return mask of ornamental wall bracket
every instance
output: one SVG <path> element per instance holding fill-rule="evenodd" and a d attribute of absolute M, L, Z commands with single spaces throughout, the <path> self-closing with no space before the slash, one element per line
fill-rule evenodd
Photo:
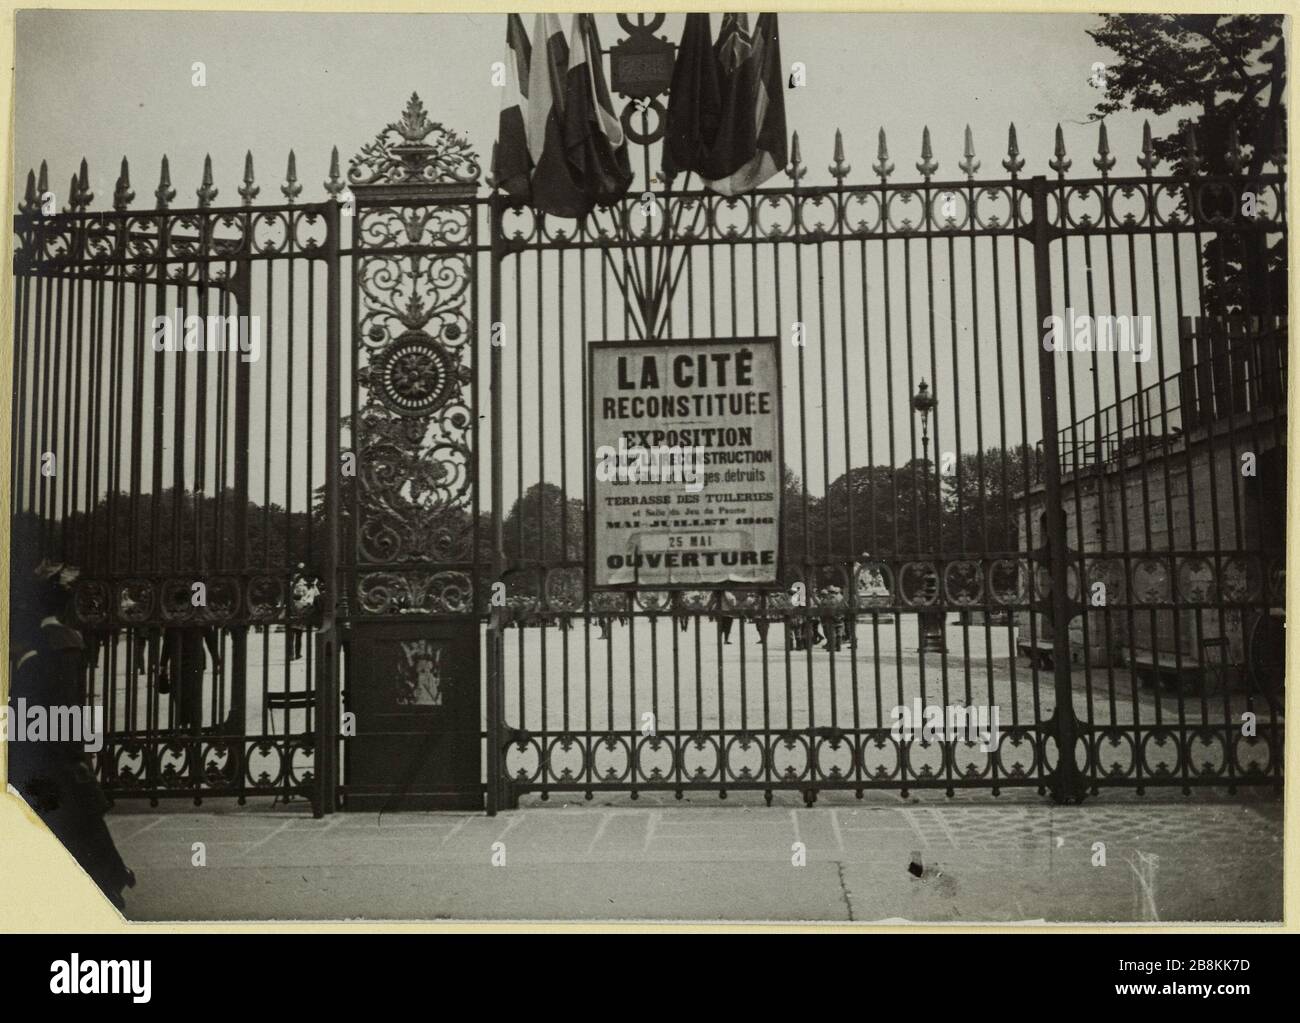
<path fill-rule="evenodd" d="M 472 197 L 477 193 L 481 172 L 479 158 L 464 136 L 429 118 L 420 97 L 413 92 L 400 118 L 388 124 L 374 140 L 364 146 L 349 162 L 348 181 L 352 188 L 372 198 L 405 197 L 415 193 L 443 198 Z"/>

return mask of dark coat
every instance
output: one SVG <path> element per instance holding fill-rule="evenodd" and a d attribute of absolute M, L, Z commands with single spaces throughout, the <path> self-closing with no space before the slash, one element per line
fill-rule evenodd
<path fill-rule="evenodd" d="M 108 805 L 81 744 L 75 741 L 16 741 L 12 736 L 9 743 L 9 781 L 115 905 L 123 907 L 122 890 L 133 878 L 120 856 L 102 817 Z M 11 706 L 17 709 L 19 697 L 30 707 L 82 706 L 85 696 L 86 674 L 82 639 L 77 631 L 55 623 L 43 624 L 33 655 L 20 660 L 11 678 Z"/>

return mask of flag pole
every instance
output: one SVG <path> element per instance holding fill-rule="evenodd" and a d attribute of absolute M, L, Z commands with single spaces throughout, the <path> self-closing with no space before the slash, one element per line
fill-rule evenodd
<path fill-rule="evenodd" d="M 684 248 L 679 256 L 677 270 L 673 271 L 671 266 L 672 250 L 671 237 L 666 247 L 666 259 L 663 265 L 662 281 L 658 282 L 657 290 L 662 291 L 666 285 L 665 301 L 662 307 L 666 311 L 670 306 L 690 249 Z M 694 231 L 704 207 L 704 200 L 702 199 L 696 204 L 691 223 L 691 231 Z M 680 226 L 680 218 L 681 208 L 679 204 L 673 226 L 674 237 Z M 687 171 L 682 192 L 688 192 L 692 171 Z"/>

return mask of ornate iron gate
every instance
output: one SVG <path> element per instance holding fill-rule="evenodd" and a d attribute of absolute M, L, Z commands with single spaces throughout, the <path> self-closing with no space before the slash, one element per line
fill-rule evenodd
<path fill-rule="evenodd" d="M 969 130 L 957 177 L 941 178 L 925 131 L 916 182 L 898 184 L 882 130 L 870 183 L 854 185 L 838 133 L 827 185 L 808 186 L 796 134 L 787 185 L 732 199 L 672 184 L 574 224 L 552 222 L 498 200 L 495 231 L 502 281 L 495 319 L 518 345 L 501 349 L 504 492 L 503 544 L 512 600 L 500 653 L 507 793 L 733 789 L 847 790 L 1030 786 L 1070 800 L 1106 785 L 1275 783 L 1281 772 L 1281 659 L 1253 676 L 1243 622 L 1280 614 L 1283 533 L 1259 527 L 1285 480 L 1276 472 L 1250 507 L 1238 498 L 1238 456 L 1281 446 L 1285 324 L 1267 287 L 1231 296 L 1224 263 L 1265 259 L 1284 231 L 1281 175 L 1157 177 L 1149 140 L 1140 155 L 1141 177 L 1116 177 L 1103 126 L 1093 179 L 1066 179 L 1070 163 L 1059 140 L 1053 178 L 1024 176 L 1013 127 L 1000 178 L 981 178 Z M 795 607 L 788 593 L 583 593 L 578 414 L 588 340 L 759 336 L 785 340 L 785 583 L 807 599 Z M 1173 350 L 1174 325 L 1194 315 L 1237 335 L 1233 402 L 1194 424 L 1173 390 L 1199 373 L 1194 353 Z M 1077 305 L 1079 317 L 1148 316 L 1154 327 L 1146 353 L 1046 351 L 1043 327 Z M 972 740 L 908 741 L 899 712 L 931 707 L 999 708 L 1001 736 L 988 750 Z M 1109 453 L 1100 456 L 1080 436 L 1099 415 L 1110 417 Z M 1263 200 L 1253 220 L 1235 212 L 1252 188 Z M 1208 239 L 1219 239 L 1217 267 L 1202 260 Z M 1144 395 L 1146 412 L 1133 414 L 1129 392 Z"/>
<path fill-rule="evenodd" d="M 356 716 L 357 736 L 344 742 L 346 777 L 341 793 L 350 807 L 479 807 L 483 806 L 480 625 L 491 562 L 479 501 L 481 408 L 476 343 L 483 334 L 479 320 L 480 242 L 479 160 L 462 138 L 429 119 L 419 98 L 413 94 L 402 115 L 354 158 L 349 173 L 353 330 L 348 415 L 349 455 L 355 458 L 355 477 L 346 502 L 347 540 L 339 585 L 347 638 L 345 703 Z"/>
<path fill-rule="evenodd" d="M 308 794 L 319 812 L 414 794 L 430 805 L 510 806 L 524 793 L 797 791 L 1032 787 L 1069 801 L 1108 786 L 1280 784 L 1286 370 L 1284 167 L 1159 175 L 1148 139 L 1137 176 L 1117 176 L 1103 127 L 1093 177 L 1074 178 L 1059 135 L 1052 177 L 1026 176 L 1012 127 L 1000 176 L 982 177 L 969 130 L 956 176 L 941 176 L 925 131 L 915 180 L 898 183 L 882 130 L 869 176 L 856 185 L 838 132 L 826 181 L 811 185 L 796 134 L 786 184 L 732 199 L 670 180 L 574 223 L 544 218 L 480 187 L 478 157 L 413 97 L 402 117 L 354 159 L 346 183 L 334 158 L 326 202 L 302 204 L 292 156 L 282 204 L 258 207 L 250 157 L 239 206 L 219 207 L 209 173 L 192 208 L 176 211 L 165 160 L 155 210 L 133 212 L 125 164 L 111 211 L 93 213 L 84 167 L 64 212 L 43 210 L 44 170 L 16 218 L 13 526 L 29 552 L 79 563 L 76 613 L 99 653 L 90 695 L 109 716 L 99 773 L 113 796 Z M 784 367 L 784 589 L 771 592 L 583 592 L 587 342 L 779 336 Z M 265 343 L 257 361 L 149 351 L 155 315 L 259 314 Z M 411 675 L 374 721 L 360 691 L 381 684 L 348 652 L 400 623 Z M 191 641 L 213 628 L 222 656 L 201 679 L 202 713 L 159 682 L 166 637 Z M 1148 323 L 1146 349 L 1048 351 L 1043 332 L 1054 315 L 1073 342 L 1076 322 Z M 999 713 L 991 739 L 906 737 L 897 726 L 929 710 Z M 624 117 L 650 183 L 660 98 L 631 98 Z M 438 665 L 453 646 L 482 688 L 471 694 Z M 356 742 L 389 742 L 391 770 L 351 758 Z M 293 596 L 315 577 L 324 593 L 317 606 Z"/>
<path fill-rule="evenodd" d="M 333 653 L 316 645 L 317 618 L 308 600 L 294 600 L 294 581 L 333 577 L 333 505 L 320 490 L 331 451 L 329 423 L 336 422 L 338 206 L 333 203 L 296 204 L 302 190 L 291 153 L 281 204 L 253 207 L 258 191 L 249 156 L 239 206 L 218 206 L 209 161 L 193 207 L 174 209 L 169 163 L 163 158 L 153 210 L 131 211 L 134 194 L 125 159 L 108 210 L 93 212 L 87 164 L 72 179 L 63 212 L 55 212 L 45 166 L 28 176 L 25 198 L 16 219 L 12 526 L 16 599 L 38 559 L 57 559 L 80 568 L 73 609 L 91 654 L 86 699 L 104 707 L 106 736 L 96 764 L 106 789 L 113 797 L 309 795 L 319 808 L 333 801 L 320 791 L 318 728 L 323 721 L 313 680 Z"/>

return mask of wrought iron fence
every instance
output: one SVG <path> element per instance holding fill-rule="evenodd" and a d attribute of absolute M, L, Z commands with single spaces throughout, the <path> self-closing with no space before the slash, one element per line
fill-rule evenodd
<path fill-rule="evenodd" d="M 220 206 L 208 163 L 194 205 L 178 209 L 165 157 L 151 210 L 131 210 L 134 195 L 125 159 L 109 210 L 93 211 L 84 160 L 63 212 L 46 214 L 47 171 L 31 174 L 15 228 L 15 344 L 12 515 L 17 595 L 38 558 L 56 559 L 79 567 L 73 610 L 92 652 L 88 699 L 104 707 L 107 736 L 96 766 L 111 796 L 310 794 L 318 801 L 314 712 L 315 613 L 309 601 L 295 598 L 294 583 L 329 577 L 327 521 L 321 491 L 330 421 L 324 396 L 334 336 L 327 331 L 327 294 L 338 267 L 338 206 L 295 202 L 302 190 L 291 153 L 282 203 L 259 206 L 250 155 L 238 206 Z"/>
<path fill-rule="evenodd" d="M 477 156 L 413 98 L 403 116 L 354 159 L 346 181 L 333 161 L 324 202 L 303 203 L 292 157 L 281 203 L 258 207 L 250 156 L 239 206 L 220 206 L 208 173 L 191 208 L 177 209 L 165 161 L 153 210 L 133 211 L 125 164 L 111 211 L 93 212 L 84 168 L 63 213 L 42 210 L 47 181 L 33 177 L 15 227 L 14 527 L 27 552 L 81 565 L 75 612 L 98 654 L 90 698 L 106 705 L 110 732 L 97 769 L 113 796 L 308 794 L 323 813 L 349 792 L 348 742 L 339 715 L 355 704 L 348 629 L 361 623 L 407 620 L 483 632 L 482 725 L 469 734 L 489 810 L 532 792 L 798 790 L 810 802 L 823 790 L 1034 787 L 1068 800 L 1109 785 L 1275 784 L 1281 780 L 1280 617 L 1285 425 L 1281 402 L 1198 408 L 1199 435 L 1187 425 L 1187 361 L 1177 323 L 1286 322 L 1269 280 L 1285 241 L 1284 164 L 1263 175 L 1158 174 L 1148 138 L 1137 176 L 1117 176 L 1103 128 L 1093 177 L 1073 178 L 1060 138 L 1050 177 L 1026 176 L 1013 127 L 999 176 L 984 177 L 968 131 L 957 175 L 942 177 L 926 131 L 914 181 L 898 182 L 883 131 L 869 177 L 856 182 L 837 135 L 827 183 L 809 185 L 797 135 L 785 184 L 730 199 L 673 180 L 572 223 L 544 217 L 480 186 Z M 783 588 L 769 593 L 584 590 L 588 342 L 775 336 L 783 353 Z M 263 342 L 257 359 L 154 348 L 155 319 L 193 316 L 258 316 Z M 1045 323 L 1076 308 L 1080 316 L 1150 317 L 1148 352 L 1045 350 Z M 935 708 L 1000 714 L 992 738 L 905 736 L 900 721 Z M 1132 437 L 1169 436 L 1181 417 L 1180 445 L 1126 447 Z M 1101 443 L 1134 458 L 1080 461 L 1078 451 Z M 1244 189 L 1262 196 L 1257 217 L 1239 215 Z M 1261 471 L 1249 477 L 1235 467 L 1247 454 Z"/>
<path fill-rule="evenodd" d="M 1142 376 L 1177 379 L 1168 339 L 1174 316 L 1224 317 L 1224 246 L 1266 246 L 1284 231 L 1281 173 L 1259 179 L 1157 174 L 1149 138 L 1138 158 L 1142 176 L 1117 177 L 1103 126 L 1094 178 L 1074 179 L 1058 132 L 1053 178 L 1025 178 L 1013 127 L 1000 179 L 981 178 L 969 131 L 957 178 L 940 178 L 926 131 L 916 181 L 898 184 L 882 131 L 871 183 L 855 184 L 837 136 L 830 185 L 806 186 L 797 135 L 787 184 L 733 199 L 669 184 L 650 204 L 636 195 L 580 224 L 556 223 L 502 202 L 495 231 L 503 280 L 498 311 L 507 334 L 533 343 L 501 354 L 507 428 L 499 450 L 516 472 L 501 483 L 512 606 L 501 647 L 506 794 L 622 790 L 800 790 L 809 801 L 825 789 L 1033 786 L 1070 799 L 1107 785 L 1273 782 L 1280 776 L 1280 665 L 1225 685 L 1206 664 L 1206 645 L 1233 634 L 1230 617 L 1278 607 L 1280 590 L 1236 585 L 1246 558 L 1257 578 L 1280 565 L 1282 534 L 1247 542 L 1241 525 L 1261 512 L 1213 492 L 1199 501 L 1216 515 L 1215 538 L 1154 530 L 1148 501 L 1119 513 L 1093 506 L 1060 473 L 1077 469 L 1076 420 L 1107 403 L 1120 447 L 1178 416 L 1172 389 Z M 750 336 L 782 337 L 785 353 L 786 586 L 800 585 L 808 600 L 738 593 L 583 593 L 581 516 L 574 500 L 582 426 L 571 410 L 588 340 Z M 1043 352 L 1043 327 L 1075 303 L 1083 316 L 1151 317 L 1151 369 L 1127 352 Z M 900 708 L 999 707 L 1002 731 L 998 742 L 908 740 L 897 726 Z M 1168 572 L 1208 571 L 1218 581 L 1161 595 L 1137 584 L 1153 563 Z M 1203 669 L 1172 692 L 1144 687 L 1153 658 L 1157 677 L 1174 661 Z M 1128 621 L 1128 658 L 1101 657 L 1093 638 Z M 1126 585 L 1113 584 L 1104 605 L 1088 604 L 1085 583 L 1116 567 Z M 1269 195 L 1260 219 L 1234 215 L 1247 186 Z M 1164 469 L 1143 467 L 1163 477 L 1166 519 L 1184 518 Z M 1145 634 L 1168 632 L 1171 612 L 1184 633 L 1171 649 Z M 1275 419 L 1256 439 L 1261 451 L 1281 439 Z M 1215 267 L 1202 265 L 1207 240 L 1222 239 Z M 1267 723 L 1248 736 L 1239 729 L 1245 712 Z M 1249 661 L 1238 624 L 1232 656 Z M 1275 462 L 1269 488 L 1285 482 Z M 1237 527 L 1236 547 L 1219 533 Z M 1131 390 L 1146 404 L 1135 417 Z"/>

